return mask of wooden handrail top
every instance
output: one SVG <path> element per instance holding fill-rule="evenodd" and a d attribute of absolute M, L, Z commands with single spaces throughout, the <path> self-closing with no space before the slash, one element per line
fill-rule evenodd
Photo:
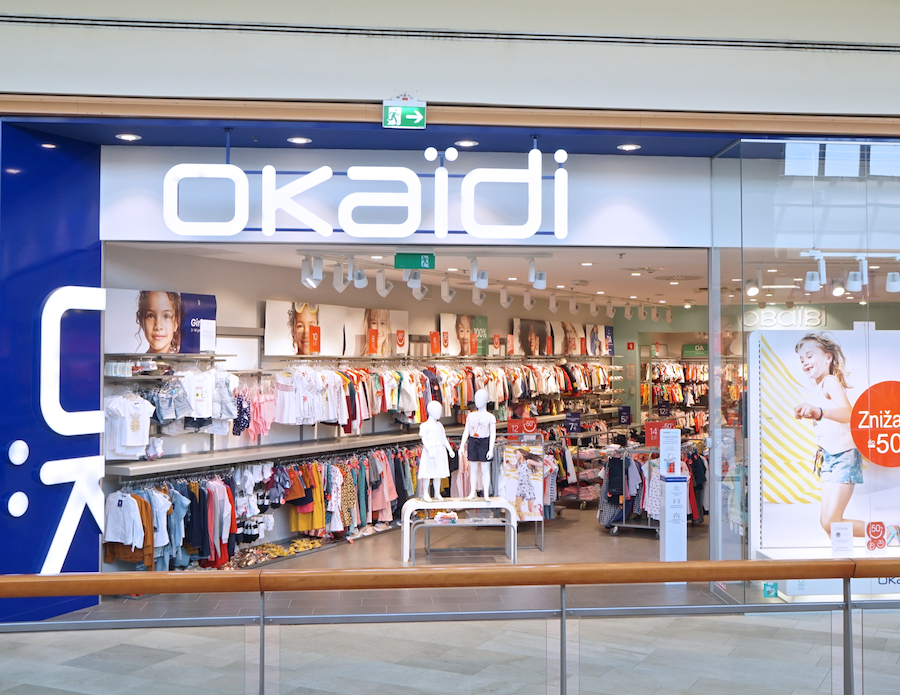
<path fill-rule="evenodd" d="M 682 582 L 741 581 L 900 576 L 900 559 L 825 559 L 821 560 L 698 561 L 666 563 L 601 563 L 554 565 L 411 567 L 399 569 L 294 570 L 258 569 L 229 571 L 187 572 L 70 573 L 58 575 L 0 575 L 0 598 L 97 595 L 152 594 L 184 594 L 230 592 L 289 591 L 554 585 L 589 585 Z"/>

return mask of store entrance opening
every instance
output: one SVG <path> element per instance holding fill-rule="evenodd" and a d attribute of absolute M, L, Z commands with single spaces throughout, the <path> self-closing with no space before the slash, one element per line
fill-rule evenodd
<path fill-rule="evenodd" d="M 519 518 L 519 563 L 658 560 L 658 461 L 646 425 L 671 420 L 683 433 L 685 461 L 694 454 L 689 559 L 708 559 L 705 450 L 708 415 L 707 251 L 676 249 L 509 247 L 396 248 L 378 245 L 329 247 L 265 244 L 105 242 L 105 284 L 109 293 L 105 327 L 107 423 L 107 495 L 168 484 L 191 505 L 204 487 L 230 503 L 232 532 L 202 539 L 202 529 L 189 529 L 164 557 L 152 558 L 156 569 L 237 566 L 291 556 L 292 566 L 402 566 L 398 528 L 404 501 L 419 496 L 420 428 L 431 400 L 441 403 L 439 419 L 453 450 L 442 492 L 445 497 L 485 497 L 480 475 L 471 491 L 466 458 L 456 452 L 476 391 L 485 390 L 497 426 L 488 497 L 506 497 Z M 455 553 L 418 557 L 417 562 L 503 561 L 503 551 L 467 551 L 467 547 L 503 547 L 502 528 L 461 526 L 433 538 L 433 548 L 461 548 Z M 114 547 L 103 569 L 131 570 L 144 559 Z M 137 413 L 138 432 L 123 425 L 142 400 L 153 407 Z M 538 523 L 543 527 L 544 547 L 526 548 Z M 447 513 L 449 522 L 479 517 L 462 511 Z"/>

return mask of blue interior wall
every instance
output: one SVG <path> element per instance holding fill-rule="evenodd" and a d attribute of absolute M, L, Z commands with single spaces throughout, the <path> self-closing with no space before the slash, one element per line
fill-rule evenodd
<path fill-rule="evenodd" d="M 41 465 L 47 461 L 99 454 L 100 435 L 65 437 L 52 431 L 41 416 L 39 393 L 40 317 L 44 300 L 56 288 L 66 285 L 100 287 L 102 256 L 99 234 L 100 147 L 56 136 L 49 141 L 57 145 L 55 149 L 42 148 L 48 136 L 3 123 L 0 127 L 0 380 L 6 392 L 0 402 L 3 435 L 0 444 L 0 531 L 7 547 L 0 557 L 0 574 L 40 572 L 72 485 L 44 486 L 39 479 Z M 60 400 L 66 410 L 100 409 L 101 337 L 99 312 L 70 312 L 63 318 Z M 97 597 L 0 600 L 0 620 L 36 620 L 97 603 Z M 85 511 L 63 568 L 67 571 L 99 571 L 100 529 Z M 16 467 L 9 461 L 8 448 L 14 440 L 25 440 L 31 451 L 25 463 Z M 30 499 L 26 513 L 17 519 L 7 511 L 9 496 L 20 490 Z"/>

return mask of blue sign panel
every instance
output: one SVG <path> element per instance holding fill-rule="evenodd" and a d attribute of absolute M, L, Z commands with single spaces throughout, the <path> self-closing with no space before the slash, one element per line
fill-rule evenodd
<path fill-rule="evenodd" d="M 100 312 L 88 310 L 68 311 L 66 302 L 80 294 L 78 288 L 99 288 L 101 279 L 101 246 L 99 240 L 100 147 L 4 124 L 0 130 L 0 300 L 0 381 L 6 389 L 0 405 L 4 436 L 0 444 L 0 534 L 10 542 L 10 551 L 0 555 L 0 573 L 98 571 L 103 498 L 96 475 L 103 475 L 99 433 L 102 429 Z M 0 620 L 37 620 L 95 604 L 97 597 L 0 600 Z M 76 286 L 67 298 L 65 291 L 52 294 L 62 286 Z"/>

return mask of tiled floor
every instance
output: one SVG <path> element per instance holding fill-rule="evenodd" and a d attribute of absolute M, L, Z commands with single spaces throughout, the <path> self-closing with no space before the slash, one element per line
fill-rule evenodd
<path fill-rule="evenodd" d="M 559 606 L 558 587 L 471 588 L 462 589 L 334 592 L 293 592 L 267 596 L 267 615 L 327 615 L 459 611 L 553 609 Z M 624 529 L 615 537 L 596 523 L 596 511 L 565 510 L 560 518 L 545 523 L 544 550 L 528 549 L 519 550 L 519 564 L 651 561 L 659 560 L 659 543 L 653 531 Z M 259 613 L 258 596 L 221 594 L 203 594 L 187 596 L 150 596 L 134 599 L 105 597 L 99 606 L 61 616 L 61 620 L 90 620 L 255 615 Z M 269 565 L 272 569 L 402 568 L 400 530 L 393 530 L 294 558 L 290 558 Z M 645 585 L 637 586 L 573 587 L 568 590 L 569 607 L 640 605 L 673 605 L 717 603 L 705 585 L 675 586 Z M 437 529 L 432 536 L 432 548 L 503 546 L 503 532 L 496 527 Z M 417 566 L 487 563 L 508 564 L 503 552 L 436 552 L 426 556 L 420 536 Z M 708 526 L 689 526 L 688 559 L 708 559 Z M 528 524 L 520 526 L 519 546 L 532 545 L 535 535 Z"/>

